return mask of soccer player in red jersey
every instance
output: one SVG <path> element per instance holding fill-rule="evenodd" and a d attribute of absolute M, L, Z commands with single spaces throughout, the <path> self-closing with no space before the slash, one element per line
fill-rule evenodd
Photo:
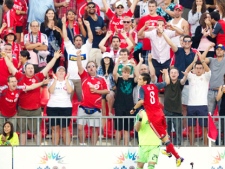
<path fill-rule="evenodd" d="M 100 109 L 101 109 L 102 94 L 109 94 L 109 91 L 107 87 L 107 84 L 104 78 L 100 77 L 97 76 L 97 66 L 96 62 L 92 61 L 89 61 L 86 66 L 86 71 L 83 67 L 81 61 L 81 50 L 80 50 L 76 52 L 77 58 L 78 73 L 81 79 L 82 87 L 82 92 L 83 98 L 78 110 L 78 117 L 81 117 L 77 119 L 78 129 L 79 141 L 81 145 L 85 145 L 85 141 L 84 130 L 83 128 L 87 123 L 89 127 L 92 127 L 92 132 L 91 143 L 92 145 L 96 145 L 98 138 L 98 132 L 100 125 L 100 121 L 102 114 Z M 95 117 L 95 119 L 93 118 L 88 119 L 82 118 L 84 117 Z"/>
<path fill-rule="evenodd" d="M 166 128 L 167 128 L 166 123 L 165 117 L 160 105 L 158 97 L 158 93 L 160 89 L 164 88 L 166 85 L 170 83 L 170 81 L 168 73 L 168 69 L 164 69 L 160 72 L 162 72 L 165 78 L 165 82 L 153 84 L 149 84 L 151 80 L 150 76 L 148 73 L 144 73 L 139 76 L 138 81 L 138 85 L 142 87 L 140 88 L 139 93 L 139 100 L 130 112 L 133 115 L 134 111 L 143 105 L 147 114 L 150 125 L 153 130 L 166 146 L 166 150 L 164 150 L 161 152 L 169 157 L 173 156 L 174 155 L 176 159 L 176 164 L 178 168 L 184 160 L 181 156 L 180 158 L 179 154 L 176 151 L 173 144 L 170 142 L 168 134 Z"/>

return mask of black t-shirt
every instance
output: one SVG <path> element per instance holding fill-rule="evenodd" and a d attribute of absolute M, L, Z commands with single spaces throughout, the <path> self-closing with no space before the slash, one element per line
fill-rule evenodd
<path fill-rule="evenodd" d="M 181 113 L 182 113 L 182 107 L 181 96 L 182 90 L 184 86 L 180 84 L 180 80 L 178 79 L 176 83 L 172 83 L 172 81 L 170 81 L 170 84 L 165 87 L 164 98 L 164 109 L 170 112 Z"/>
<path fill-rule="evenodd" d="M 225 95 L 224 92 L 221 99 L 220 110 L 219 115 L 221 116 L 225 116 Z"/>
<path fill-rule="evenodd" d="M 134 106 L 133 97 L 133 89 L 135 85 L 134 78 L 130 78 L 127 80 L 123 80 L 123 78 L 121 77 L 119 77 L 116 84 L 117 90 L 116 96 L 115 98 L 114 107 L 117 109 L 123 110 L 127 113 L 122 115 L 125 116 L 130 116 L 130 111 L 133 107 Z M 118 111 L 121 112 L 123 111 Z M 117 115 L 118 117 L 118 114 Z"/>

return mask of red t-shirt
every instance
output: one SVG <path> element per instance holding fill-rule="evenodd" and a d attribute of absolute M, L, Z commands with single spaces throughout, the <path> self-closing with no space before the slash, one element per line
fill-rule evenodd
<path fill-rule="evenodd" d="M 82 18 L 82 17 L 85 13 L 85 12 L 87 5 L 87 1 L 86 3 L 82 5 L 79 9 L 79 17 Z M 100 9 L 98 5 L 96 3 L 95 9 L 96 7 L 96 12 L 100 17 Z"/>
<path fill-rule="evenodd" d="M 40 87 L 39 87 L 35 89 L 30 91 L 23 92 L 21 93 L 18 105 L 22 108 L 28 110 L 34 110 L 40 108 Z M 36 73 L 33 77 L 29 78 L 24 74 L 20 72 L 17 72 L 15 75 L 15 76 L 18 81 L 18 85 L 22 85 L 27 84 L 25 85 L 29 86 L 35 83 L 38 83 L 44 80 L 45 77 L 44 76 L 42 72 Z"/>
<path fill-rule="evenodd" d="M 13 91 L 10 91 L 8 87 L 8 86 L 4 85 L 6 86 L 0 87 L 0 110 L 1 114 L 5 117 L 12 117 L 16 114 L 17 110 L 16 111 L 17 103 L 20 93 L 25 89 L 25 86 L 17 86 L 17 89 Z M 2 106 L 3 105 L 5 106 Z"/>
<path fill-rule="evenodd" d="M 144 16 L 141 18 L 140 19 L 137 26 L 137 31 L 138 31 L 144 26 L 146 21 L 150 21 L 150 26 L 157 26 L 157 22 L 160 18 L 160 20 L 164 20 L 166 22 L 164 18 L 161 16 L 153 16 L 148 15 Z M 151 45 L 150 40 L 149 38 L 145 38 L 141 40 L 143 44 L 143 48 L 141 49 L 146 50 L 151 50 Z"/>
<path fill-rule="evenodd" d="M 7 79 L 10 74 L 10 73 L 4 59 L 2 57 L 0 60 L 0 86 L 8 85 L 7 84 Z M 13 64 L 16 69 L 18 66 L 18 62 L 16 58 L 13 58 Z"/>
<path fill-rule="evenodd" d="M 14 56 L 15 56 L 17 60 L 19 60 L 20 50 L 21 52 L 21 47 L 18 43 L 14 42 L 12 44 L 12 52 Z"/>
<path fill-rule="evenodd" d="M 8 11 L 9 12 L 4 13 L 3 18 L 3 23 L 6 23 L 7 24 L 7 28 L 13 28 L 15 30 L 17 22 L 16 21 L 16 14 L 14 10 L 15 9 L 12 9 Z"/>
<path fill-rule="evenodd" d="M 19 11 L 23 11 L 27 12 L 27 5 L 25 1 L 26 0 L 14 0 L 14 4 L 13 7 L 14 11 L 19 10 Z M 26 16 L 26 13 L 25 15 L 23 14 L 24 15 L 19 15 L 15 13 L 16 25 L 17 26 L 23 26 Z"/>
<path fill-rule="evenodd" d="M 85 71 L 81 74 L 79 74 L 80 78 L 81 78 L 82 86 L 83 99 L 81 103 L 82 106 L 92 108 L 96 108 L 101 109 L 101 104 L 102 96 L 101 94 L 93 93 L 90 92 L 90 87 L 91 85 L 95 87 L 96 89 L 101 90 L 108 89 L 107 86 L 105 79 L 97 76 L 96 77 L 92 77 Z"/>
<path fill-rule="evenodd" d="M 115 26 L 116 26 L 118 30 L 122 30 L 124 26 L 123 27 L 123 22 L 122 18 L 125 16 L 133 17 L 131 16 L 133 16 L 133 12 L 132 14 L 131 10 L 126 11 L 128 12 L 123 13 L 121 18 L 118 18 L 116 14 L 110 9 L 109 8 L 107 12 L 106 13 L 106 14 L 108 17 L 110 21 L 109 26 L 109 30 L 111 30 L 114 34 L 115 30 Z"/>

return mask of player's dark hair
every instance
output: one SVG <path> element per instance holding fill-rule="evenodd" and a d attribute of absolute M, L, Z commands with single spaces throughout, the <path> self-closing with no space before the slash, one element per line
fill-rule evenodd
<path fill-rule="evenodd" d="M 141 76 L 143 77 L 143 81 L 147 81 L 147 84 L 149 84 L 151 80 L 150 74 L 146 73 L 142 73 Z"/>
<path fill-rule="evenodd" d="M 26 69 L 28 65 L 32 65 L 32 66 L 34 65 L 30 63 L 26 63 L 25 65 L 25 69 Z"/>
<path fill-rule="evenodd" d="M 86 65 L 86 70 L 88 67 L 89 63 L 94 63 L 97 70 L 98 66 L 97 63 L 94 61 L 88 61 Z"/>
<path fill-rule="evenodd" d="M 192 42 L 192 37 L 189 35 L 185 35 L 183 38 L 183 42 L 186 38 L 190 38 Z"/>
<path fill-rule="evenodd" d="M 194 67 L 196 67 L 196 65 L 202 65 L 201 61 L 199 60 L 198 59 L 195 63 Z"/>
<path fill-rule="evenodd" d="M 121 54 L 122 53 L 126 52 L 128 56 L 129 54 L 129 50 L 126 48 L 122 48 L 119 53 Z"/>
<path fill-rule="evenodd" d="M 114 63 L 111 57 L 110 59 L 109 57 L 110 61 L 109 66 L 107 71 L 106 73 L 106 67 L 104 62 L 104 58 L 102 59 L 101 60 L 100 66 L 101 64 L 103 71 L 104 76 L 107 72 L 108 73 L 108 74 L 113 73 L 114 65 Z"/>
<path fill-rule="evenodd" d="M 12 9 L 14 4 L 14 0 L 5 0 L 4 3 L 8 9 Z"/>
<path fill-rule="evenodd" d="M 25 58 L 26 56 L 27 60 L 31 59 L 30 54 L 27 50 L 26 50 L 22 50 L 21 52 L 20 50 L 20 55 Z"/>
<path fill-rule="evenodd" d="M 156 8 L 157 6 L 157 2 L 154 0 L 149 0 L 148 5 L 151 4 L 155 4 Z"/>
<path fill-rule="evenodd" d="M 3 125 L 3 136 L 5 136 L 6 138 L 7 135 L 4 130 L 5 125 L 8 124 L 10 125 L 11 129 L 10 133 L 9 134 L 8 140 L 9 140 L 13 137 L 14 129 L 13 125 L 10 121 L 6 121 Z"/>
<path fill-rule="evenodd" d="M 169 71 L 173 70 L 174 69 L 178 71 L 178 74 L 179 72 L 178 68 L 175 67 L 171 67 Z"/>
<path fill-rule="evenodd" d="M 215 19 L 213 20 L 218 21 L 220 20 L 220 14 L 217 12 L 212 12 L 210 13 L 211 19 Z"/>

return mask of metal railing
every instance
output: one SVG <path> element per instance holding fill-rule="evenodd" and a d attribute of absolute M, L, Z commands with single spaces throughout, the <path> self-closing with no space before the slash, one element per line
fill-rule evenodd
<path fill-rule="evenodd" d="M 80 118 L 75 116 L 68 117 L 51 117 L 47 116 L 37 117 L 20 117 L 22 116 L 16 118 L 17 124 L 13 129 L 18 133 L 20 140 L 20 145 L 42 145 L 40 146 L 49 145 L 70 145 L 77 146 L 81 145 L 80 140 L 84 139 L 86 141 L 82 145 L 95 146 L 118 146 L 118 143 L 116 141 L 116 132 L 114 128 L 114 121 L 120 119 L 124 120 L 129 117 L 131 124 L 135 121 L 135 117 L 130 117 L 131 116 L 123 117 L 107 116 L 103 116 L 99 118 L 88 117 L 84 117 Z M 168 131 L 172 142 L 178 146 L 207 146 L 208 140 L 206 136 L 208 131 L 198 124 L 198 122 L 203 121 L 203 126 L 205 125 L 207 130 L 207 124 L 205 124 L 204 119 L 207 121 L 208 116 L 194 117 L 186 117 L 188 116 L 179 117 L 167 116 L 166 119 L 168 128 L 171 128 L 171 132 Z M 119 144 L 120 146 L 138 146 L 138 135 L 134 128 L 128 128 L 128 145 L 126 143 L 126 139 L 124 139 L 126 132 L 122 130 L 121 133 L 121 140 Z M 218 146 L 225 146 L 225 137 L 224 133 L 225 129 L 224 123 L 225 117 L 213 117 L 218 130 L 218 137 L 217 142 L 213 145 Z M 88 121 L 92 119 L 98 119 L 101 127 L 89 127 L 86 125 L 80 128 L 77 123 L 78 118 Z M 58 118 L 60 123 L 64 119 L 66 119 L 66 126 L 63 131 L 61 126 L 59 129 L 59 132 L 53 131 L 51 125 L 51 121 L 56 122 Z M 37 121 L 36 125 L 41 128 L 34 134 L 33 130 L 36 126 L 32 125 L 30 130 L 26 124 L 25 134 L 19 127 L 23 123 L 27 124 L 30 119 L 32 124 L 34 124 L 34 120 L 38 120 Z M 190 126 L 193 128 L 193 134 L 195 138 L 193 145 L 190 145 L 190 128 L 188 128 L 188 120 L 193 123 L 197 118 L 197 124 L 194 130 L 194 125 Z M 97 132 L 97 143 L 93 142 L 95 132 Z M 58 132 L 59 134 L 59 141 L 56 140 Z M 80 133 L 83 133 L 83 137 L 79 137 Z M 70 118 L 70 124 L 67 123 Z M 124 122 L 123 125 L 124 128 Z"/>

